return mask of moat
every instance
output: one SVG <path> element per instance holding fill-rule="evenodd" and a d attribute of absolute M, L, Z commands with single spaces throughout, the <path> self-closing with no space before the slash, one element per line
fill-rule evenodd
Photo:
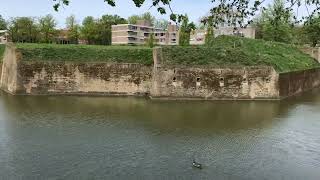
<path fill-rule="evenodd" d="M 0 99 L 0 179 L 214 179 L 295 179 L 320 179 L 320 89 L 281 101 L 218 101 L 214 102 L 192 101 L 152 101 L 142 98 L 90 97 L 44 96 L 12 96 L 2 92 Z M 192 161 L 193 157 L 204 166 L 202 170 L 192 168 Z"/>

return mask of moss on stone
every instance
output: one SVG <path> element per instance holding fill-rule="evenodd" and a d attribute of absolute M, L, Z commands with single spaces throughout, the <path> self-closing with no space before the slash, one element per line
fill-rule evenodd
<path fill-rule="evenodd" d="M 4 44 L 0 44 L 0 62 L 4 61 L 3 60 L 4 53 L 5 49 L 5 45 Z"/>

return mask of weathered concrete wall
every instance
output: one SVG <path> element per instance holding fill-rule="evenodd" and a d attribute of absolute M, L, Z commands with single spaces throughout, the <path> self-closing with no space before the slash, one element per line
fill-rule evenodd
<path fill-rule="evenodd" d="M 179 67 L 161 66 L 163 67 L 158 67 L 154 75 L 153 85 L 151 93 L 152 97 L 157 98 L 171 97 L 174 98 L 190 99 L 194 98 L 203 99 L 277 99 L 279 95 L 278 90 L 278 75 L 272 67 L 241 67 L 237 68 L 195 67 Z"/>
<path fill-rule="evenodd" d="M 300 48 L 301 51 L 309 55 L 315 59 L 320 63 L 320 48 L 315 48 L 307 47 L 303 47 L 305 48 Z"/>
<path fill-rule="evenodd" d="M 151 82 L 151 76 L 152 68 L 150 67 L 137 64 L 120 64 L 98 63 L 67 63 L 61 62 L 57 63 L 39 62 L 22 62 L 18 64 L 18 74 L 19 80 L 23 86 L 18 93 L 25 94 L 65 94 L 69 93 L 74 94 L 89 94 L 93 93 L 95 94 L 118 95 L 144 95 L 149 93 Z"/>
<path fill-rule="evenodd" d="M 34 95 L 41 94 L 88 94 L 111 95 L 143 95 L 148 94 L 151 86 L 152 67 L 138 64 L 126 64 L 104 63 L 82 63 L 60 62 L 32 62 L 19 60 L 19 56 L 13 47 L 8 47 L 6 51 L 5 59 L 3 65 L 1 88 L 13 94 L 30 94 Z"/>
<path fill-rule="evenodd" d="M 2 66 L 1 79 L 0 85 L 3 90 L 13 94 L 28 94 L 32 95 L 61 94 L 107 95 L 149 95 L 153 98 L 188 99 L 205 99 L 209 100 L 228 99 L 276 99 L 285 98 L 311 89 L 320 86 L 320 69 L 314 69 L 302 71 L 278 74 L 273 68 L 268 66 L 254 67 L 223 67 L 195 66 L 169 65 L 164 62 L 161 48 L 155 48 L 153 53 L 154 61 L 154 67 L 146 66 L 139 64 L 109 63 L 88 63 L 60 62 L 22 61 L 20 54 L 16 52 L 14 46 L 9 45 L 6 49 Z"/>
<path fill-rule="evenodd" d="M 318 69 L 313 69 L 300 71 L 285 73 L 280 73 L 279 76 L 279 90 L 280 96 L 281 98 L 285 98 L 291 96 L 307 91 L 320 86 L 320 68 L 316 68 Z"/>
<path fill-rule="evenodd" d="M 272 67 L 228 67 L 224 68 L 203 66 L 194 67 L 178 66 L 180 65 L 175 66 L 165 65 L 162 54 L 161 49 L 159 48 L 154 50 L 154 61 L 153 84 L 151 92 L 151 96 L 154 98 L 167 98 L 190 99 L 194 98 L 201 99 L 277 99 L 279 95 L 278 86 L 278 75 Z"/>
<path fill-rule="evenodd" d="M 16 92 L 18 87 L 17 80 L 17 66 L 19 59 L 19 57 L 13 44 L 7 44 L 7 46 L 4 55 L 2 66 L 1 78 L 0 85 L 1 89 L 10 93 L 14 93 Z"/>

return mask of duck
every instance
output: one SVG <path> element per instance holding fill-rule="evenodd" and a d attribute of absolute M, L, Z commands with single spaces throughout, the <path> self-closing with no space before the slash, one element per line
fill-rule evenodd
<path fill-rule="evenodd" d="M 194 160 L 193 161 L 192 166 L 199 169 L 202 169 L 202 164 L 199 163 Z"/>

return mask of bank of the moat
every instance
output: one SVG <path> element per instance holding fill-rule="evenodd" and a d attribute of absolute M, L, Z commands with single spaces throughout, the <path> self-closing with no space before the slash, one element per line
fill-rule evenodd
<path fill-rule="evenodd" d="M 56 95 L 60 94 L 81 95 L 146 96 L 156 99 L 160 98 L 173 99 L 193 99 L 216 100 L 226 99 L 237 100 L 282 99 L 320 86 L 320 74 L 319 63 L 293 46 L 276 43 L 265 42 L 258 40 L 251 40 L 228 37 L 217 38 L 217 43 L 211 47 L 198 46 L 194 47 L 164 47 L 151 49 L 143 47 L 111 47 L 81 46 L 41 45 L 20 44 L 16 45 L 8 44 L 4 54 L 1 76 L 1 89 L 15 95 Z"/>

